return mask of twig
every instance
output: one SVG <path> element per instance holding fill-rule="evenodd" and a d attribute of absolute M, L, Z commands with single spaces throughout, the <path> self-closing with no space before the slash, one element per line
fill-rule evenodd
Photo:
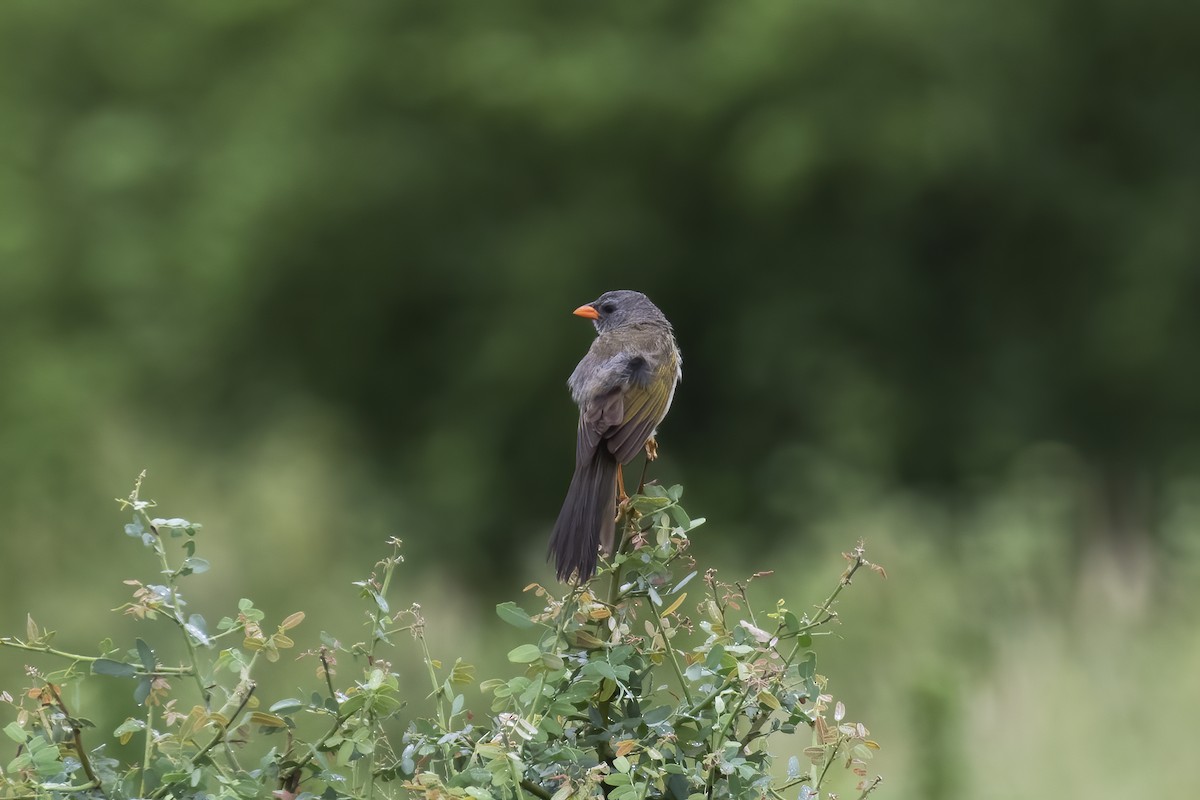
<path fill-rule="evenodd" d="M 327 650 L 325 646 L 322 646 L 319 652 L 319 659 L 321 663 L 329 694 L 339 712 L 340 712 L 340 705 L 332 681 L 329 664 L 327 658 Z"/>
<path fill-rule="evenodd" d="M 204 706 L 207 711 L 212 697 L 200 675 L 199 665 L 191 634 L 187 631 L 187 622 L 183 619 L 176 582 L 179 577 L 169 564 L 163 539 L 157 528 L 143 509 L 139 513 L 145 518 L 147 526 L 155 535 L 155 551 L 159 558 L 165 575 L 170 596 L 170 618 L 179 629 L 184 641 L 192 669 L 191 674 L 195 681 Z"/>
<path fill-rule="evenodd" d="M 693 702 L 692 696 L 688 684 L 680 667 L 674 650 L 668 638 L 660 616 L 657 610 L 653 607 L 653 603 L 650 603 L 650 611 L 659 634 L 663 640 L 663 644 L 680 685 L 685 699 L 690 706 Z"/>
<path fill-rule="evenodd" d="M 552 794 L 539 785 L 524 777 L 520 782 L 520 787 L 542 800 L 551 800 Z"/>
<path fill-rule="evenodd" d="M 71 729 L 74 744 L 82 767 L 90 783 L 94 786 L 100 786 L 100 781 L 94 772 L 83 743 L 80 728 L 68 710 L 57 687 L 47 680 L 46 685 L 54 696 L 57 705 L 67 721 Z"/>
<path fill-rule="evenodd" d="M 883 780 L 883 776 L 876 776 L 876 777 L 859 796 L 858 800 L 864 800 L 870 793 L 874 791 Z"/>
<path fill-rule="evenodd" d="M 0 646 L 4 646 L 27 651 L 43 653 L 60 657 L 76 662 L 87 663 L 92 663 L 103 660 L 116 662 L 135 669 L 135 674 L 139 676 L 185 676 L 194 674 L 194 669 L 190 667 L 166 667 L 157 665 L 153 671 L 147 671 L 143 665 L 112 659 L 102 656 L 87 656 L 61 650 L 45 645 L 39 645 L 28 643 L 12 637 L 0 637 Z"/>
<path fill-rule="evenodd" d="M 149 696 L 144 700 L 146 707 L 146 716 L 144 732 L 145 736 L 145 741 L 142 768 L 139 780 L 139 796 L 145 796 L 145 783 L 153 753 L 154 738 L 152 725 L 154 704 Z"/>
<path fill-rule="evenodd" d="M 298 776 L 302 769 L 311 761 L 330 738 L 338 733 L 338 732 L 352 714 L 338 714 L 329 730 L 316 741 L 309 746 L 309 752 L 297 762 L 295 766 L 286 774 L 280 774 L 281 785 L 286 785 L 294 776 Z"/>
<path fill-rule="evenodd" d="M 837 757 L 837 754 L 842 745 L 846 742 L 846 737 L 840 735 L 829 752 L 824 766 L 814 782 L 813 787 L 815 791 L 819 791 L 825 777 L 828 771 Z"/>

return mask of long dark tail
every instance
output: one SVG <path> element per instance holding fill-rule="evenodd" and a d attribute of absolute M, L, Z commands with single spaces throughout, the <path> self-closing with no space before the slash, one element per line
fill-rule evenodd
<path fill-rule="evenodd" d="M 617 463 L 602 442 L 589 461 L 577 465 L 549 542 L 549 553 L 554 558 L 557 576 L 560 581 L 567 582 L 575 572 L 580 582 L 587 580 L 594 574 L 597 562 L 597 550 L 602 540 L 611 545 L 615 535 L 615 510 Z"/>

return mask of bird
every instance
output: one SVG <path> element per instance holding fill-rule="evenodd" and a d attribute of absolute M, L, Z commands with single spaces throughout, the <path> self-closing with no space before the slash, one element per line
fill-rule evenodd
<path fill-rule="evenodd" d="M 671 406 L 682 372 L 682 358 L 669 320 L 645 294 L 629 290 L 607 291 L 594 301 L 576 308 L 573 314 L 593 321 L 597 336 L 566 382 L 579 409 L 574 473 L 549 541 L 548 556 L 554 558 L 557 580 L 567 584 L 573 576 L 581 583 L 593 577 L 600 549 L 609 557 L 614 549 L 617 490 L 620 468 L 645 448 L 648 461 L 657 457 L 656 431 Z"/>

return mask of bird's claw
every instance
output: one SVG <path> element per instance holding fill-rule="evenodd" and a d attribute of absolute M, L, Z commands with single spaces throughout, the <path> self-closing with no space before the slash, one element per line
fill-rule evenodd
<path fill-rule="evenodd" d="M 645 444 L 645 451 L 647 460 L 652 461 L 656 460 L 658 456 L 658 446 L 656 438 L 650 437 Z"/>

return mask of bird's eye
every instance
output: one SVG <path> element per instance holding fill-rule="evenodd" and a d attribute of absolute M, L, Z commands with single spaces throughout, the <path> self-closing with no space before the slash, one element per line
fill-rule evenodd
<path fill-rule="evenodd" d="M 611 314 L 616 310 L 614 304 L 610 302 L 611 303 L 604 303 L 600 308 L 601 311 L 606 314 Z"/>

